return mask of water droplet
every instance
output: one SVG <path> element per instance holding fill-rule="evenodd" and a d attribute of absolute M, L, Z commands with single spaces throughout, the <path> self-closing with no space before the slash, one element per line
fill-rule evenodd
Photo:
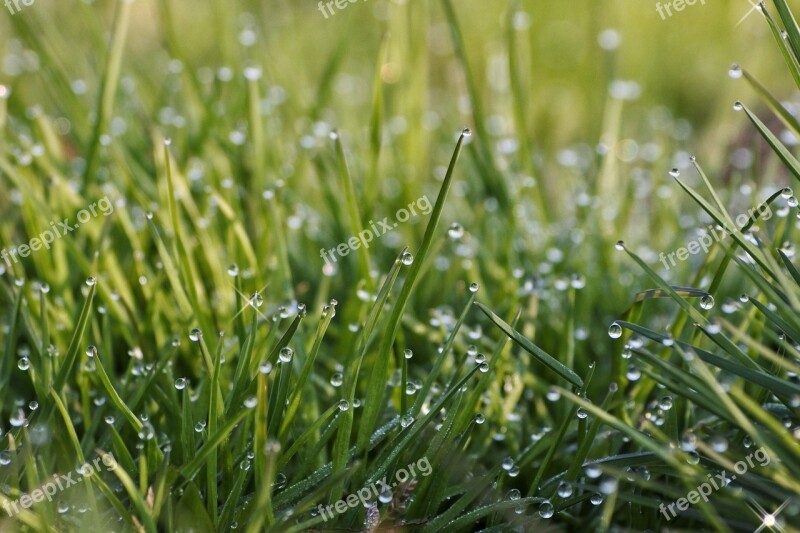
<path fill-rule="evenodd" d="M 22 371 L 27 371 L 30 367 L 30 361 L 28 357 L 23 357 L 19 359 L 17 367 Z"/>
<path fill-rule="evenodd" d="M 613 322 L 608 329 L 608 335 L 613 339 L 619 339 L 622 335 L 622 328 L 617 322 Z"/>
<path fill-rule="evenodd" d="M 50 288 L 49 284 L 45 283 L 41 283 L 39 287 L 39 289 L 42 294 L 46 294 L 50 292 Z"/>
<path fill-rule="evenodd" d="M 291 362 L 294 354 L 294 350 L 288 347 L 282 347 L 279 353 L 279 358 L 281 362 L 286 363 Z"/>
<path fill-rule="evenodd" d="M 385 489 L 380 493 L 378 498 L 381 503 L 387 504 L 391 502 L 393 498 L 393 494 L 391 490 L 387 489 Z"/>
<path fill-rule="evenodd" d="M 746 294 L 741 294 L 739 297 L 739 301 L 742 303 L 747 303 L 749 300 L 749 296 Z"/>
<path fill-rule="evenodd" d="M 743 109 L 743 105 L 742 102 L 738 101 L 736 101 L 733 106 L 733 109 L 736 111 L 740 111 Z"/>
<path fill-rule="evenodd" d="M 709 334 L 714 335 L 719 334 L 721 331 L 721 325 L 719 321 L 715 319 L 712 320 L 708 322 L 710 323 L 707 325 L 707 330 Z"/>
<path fill-rule="evenodd" d="M 200 433 L 205 429 L 207 424 L 205 420 L 200 420 L 202 421 L 197 422 L 195 426 L 195 432 Z"/>
<path fill-rule="evenodd" d="M 246 471 L 250 469 L 251 465 L 251 462 L 246 459 L 241 462 L 239 466 L 240 470 Z"/>
<path fill-rule="evenodd" d="M 799 202 L 798 201 L 797 197 L 793 196 L 792 196 L 787 199 L 787 204 L 791 207 L 797 207 Z"/>
<path fill-rule="evenodd" d="M 115 418 L 113 415 L 109 415 L 104 418 L 105 423 L 111 425 L 115 423 Z"/>
<path fill-rule="evenodd" d="M 659 408 L 665 411 L 667 411 L 671 409 L 673 405 L 673 398 L 670 396 L 663 396 L 659 402 Z"/>
<path fill-rule="evenodd" d="M 484 423 L 485 421 L 486 420 L 484 415 L 480 413 L 479 413 L 475 415 L 474 420 L 476 424 L 480 425 Z"/>
<path fill-rule="evenodd" d="M 348 411 L 350 407 L 349 402 L 345 399 L 341 399 L 338 403 L 338 407 L 340 411 L 345 412 L 343 411 Z"/>
<path fill-rule="evenodd" d="M 521 492 L 517 489 L 511 489 L 508 493 L 508 499 L 512 500 L 516 500 L 520 499 L 521 495 Z"/>
<path fill-rule="evenodd" d="M 407 414 L 402 417 L 401 418 L 400 423 L 403 428 L 406 428 L 410 426 L 414 421 L 414 417 L 408 414 Z"/>
<path fill-rule="evenodd" d="M 202 336 L 202 332 L 199 328 L 195 328 L 193 329 L 192 329 L 189 335 L 190 340 L 194 342 L 198 342 Z"/>
<path fill-rule="evenodd" d="M 243 403 L 244 407 L 251 409 L 257 406 L 257 400 L 256 396 L 251 396 L 247 398 L 246 398 Z"/>
<path fill-rule="evenodd" d="M 469 287 L 469 291 L 472 293 L 477 293 L 480 287 L 478 283 L 471 283 Z"/>
<path fill-rule="evenodd" d="M 264 362 L 266 363 L 262 363 L 259 367 L 259 372 L 265 375 L 269 375 L 273 369 L 273 365 L 269 362 Z"/>
<path fill-rule="evenodd" d="M 486 356 L 482 353 L 478 353 L 475 357 L 475 362 L 478 364 L 484 363 L 486 360 Z"/>
<path fill-rule="evenodd" d="M 504 459 L 501 466 L 506 471 L 510 470 L 514 465 L 514 461 L 512 457 L 509 456 Z"/>
<path fill-rule="evenodd" d="M 255 308 L 260 308 L 263 304 L 263 298 L 261 294 L 257 292 L 253 293 L 249 300 L 249 305 Z"/>
<path fill-rule="evenodd" d="M 485 373 L 489 371 L 489 364 L 484 362 L 485 363 L 480 363 L 478 368 L 480 372 Z"/>
<path fill-rule="evenodd" d="M 732 79 L 738 79 L 742 77 L 743 73 L 742 69 L 741 68 L 738 64 L 733 64 L 730 68 L 728 72 L 729 77 Z"/>
<path fill-rule="evenodd" d="M 86 285 L 92 287 L 90 286 L 94 286 L 96 283 L 96 278 L 91 276 L 86 279 Z"/>
<path fill-rule="evenodd" d="M 232 277 L 237 277 L 239 274 L 239 269 L 238 265 L 234 264 L 232 264 L 228 267 L 227 272 L 227 274 Z"/>
<path fill-rule="evenodd" d="M 691 451 L 687 453 L 687 463 L 693 465 L 697 465 L 700 461 L 700 455 L 695 451 Z"/>
<path fill-rule="evenodd" d="M 721 436 L 722 435 L 717 435 L 712 438 L 710 443 L 713 450 L 718 453 L 724 453 L 728 448 L 728 443 L 725 437 Z"/>
<path fill-rule="evenodd" d="M 697 444 L 697 437 L 692 431 L 688 430 L 683 433 L 680 443 L 680 446 L 683 451 L 695 451 Z"/>
<path fill-rule="evenodd" d="M 343 382 L 343 374 L 339 372 L 337 372 L 332 375 L 330 379 L 330 382 L 332 386 L 337 387 L 341 386 Z"/>
<path fill-rule="evenodd" d="M 461 239 L 464 235 L 464 228 L 458 223 L 453 223 L 448 230 L 448 235 L 452 240 L 457 240 Z"/>
<path fill-rule="evenodd" d="M 600 505 L 603 501 L 604 499 L 602 494 L 598 493 L 594 493 L 591 497 L 590 500 L 591 504 L 597 506 L 595 505 Z"/>
<path fill-rule="evenodd" d="M 142 428 L 138 431 L 138 436 L 140 440 L 146 440 L 144 441 L 151 440 L 155 436 L 155 432 L 153 427 L 149 421 L 144 421 Z"/>
<path fill-rule="evenodd" d="M 619 240 L 615 245 L 616 250 L 621 251 L 623 251 L 625 248 L 625 243 L 623 240 Z"/>
<path fill-rule="evenodd" d="M 792 189 L 787 187 L 787 188 L 782 189 L 781 194 L 781 196 L 785 199 L 787 199 L 793 196 L 793 191 Z"/>
<path fill-rule="evenodd" d="M 188 379 L 181 377 L 176 380 L 174 385 L 177 390 L 183 390 L 186 388 Z"/>
<path fill-rule="evenodd" d="M 706 294 L 700 298 L 700 307 L 705 310 L 709 310 L 714 307 L 715 301 L 712 295 Z"/>
<path fill-rule="evenodd" d="M 468 137 L 471 136 L 472 132 L 471 132 L 470 128 L 465 128 L 462 130 L 462 134 L 464 137 Z"/>
<path fill-rule="evenodd" d="M 86 350 L 86 355 L 91 358 L 95 357 L 97 354 L 97 347 L 94 345 L 89 345 Z"/>
<path fill-rule="evenodd" d="M 7 451 L 3 451 L 1 452 L 0 453 L 0 466 L 6 466 L 10 464 L 11 462 L 11 456 L 9 452 Z"/>
<path fill-rule="evenodd" d="M 594 479 L 599 478 L 602 472 L 600 467 L 596 463 L 592 463 L 585 466 L 584 470 L 587 476 L 588 477 Z"/>
<path fill-rule="evenodd" d="M 636 381 L 640 379 L 641 373 L 639 369 L 634 365 L 629 365 L 626 372 L 626 376 L 629 381 Z"/>
<path fill-rule="evenodd" d="M 413 356 L 413 351 L 410 349 L 405 349 L 404 354 L 404 356 L 406 360 L 410 360 Z"/>
<path fill-rule="evenodd" d="M 551 386 L 546 394 L 546 397 L 548 401 L 554 402 L 559 400 L 560 398 L 560 393 L 556 387 L 552 386 Z"/>
<path fill-rule="evenodd" d="M 405 387 L 405 391 L 407 395 L 411 395 L 415 394 L 417 390 L 414 384 L 410 381 L 408 381 Z"/>
<path fill-rule="evenodd" d="M 576 415 L 579 419 L 585 419 L 588 417 L 588 413 L 582 408 L 578 408 Z"/>
<path fill-rule="evenodd" d="M 571 484 L 563 480 L 557 487 L 557 492 L 559 496 L 563 498 L 567 498 L 571 496 L 573 492 L 573 488 L 572 488 Z"/>
<path fill-rule="evenodd" d="M 551 518 L 554 514 L 554 507 L 549 500 L 545 500 L 539 505 L 538 513 L 542 518 L 547 519 Z"/>
<path fill-rule="evenodd" d="M 403 252 L 403 253 L 400 258 L 401 261 L 403 265 L 409 266 L 413 264 L 414 258 L 413 254 L 409 252 Z"/>
<path fill-rule="evenodd" d="M 679 169 L 675 168 L 674 168 L 669 171 L 669 175 L 674 178 L 676 178 L 680 177 L 680 173 Z"/>

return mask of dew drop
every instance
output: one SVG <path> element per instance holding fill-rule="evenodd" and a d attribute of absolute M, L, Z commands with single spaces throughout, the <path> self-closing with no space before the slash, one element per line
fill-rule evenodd
<path fill-rule="evenodd" d="M 190 340 L 194 342 L 198 342 L 202 336 L 202 332 L 199 328 L 195 328 L 193 329 L 192 329 L 189 335 Z"/>
<path fill-rule="evenodd" d="M 674 178 L 676 178 L 680 177 L 680 173 L 679 169 L 675 168 L 674 168 L 669 171 L 669 175 Z"/>
<path fill-rule="evenodd" d="M 596 506 L 602 504 L 602 503 L 604 499 L 602 494 L 598 493 L 594 493 L 590 498 L 590 500 L 591 504 Z"/>
<path fill-rule="evenodd" d="M 338 403 L 338 407 L 340 411 L 345 412 L 343 411 L 348 411 L 350 407 L 349 402 L 345 399 L 341 399 Z"/>
<path fill-rule="evenodd" d="M 663 396 L 659 402 L 659 408 L 665 411 L 666 411 L 670 410 L 673 406 L 673 398 L 670 396 Z"/>
<path fill-rule="evenodd" d="M 608 329 L 608 335 L 613 339 L 619 339 L 622 335 L 622 328 L 617 322 L 613 322 Z"/>
<path fill-rule="evenodd" d="M 579 419 L 585 419 L 588 417 L 588 413 L 582 408 L 578 408 L 576 415 Z"/>
<path fill-rule="evenodd" d="M 733 64 L 730 68 L 728 72 L 729 77 L 732 79 L 738 79 L 742 77 L 743 73 L 742 69 L 741 68 L 738 64 Z"/>
<path fill-rule="evenodd" d="M 109 415 L 105 417 L 104 420 L 106 424 L 111 425 L 115 423 L 115 418 L 113 415 Z"/>
<path fill-rule="evenodd" d="M 413 351 L 410 349 L 405 349 L 404 353 L 404 357 L 406 360 L 410 360 L 413 356 Z"/>
<path fill-rule="evenodd" d="M 471 283 L 469 287 L 469 291 L 472 293 L 477 293 L 480 287 L 478 283 Z"/>
<path fill-rule="evenodd" d="M 448 230 L 448 237 L 454 240 L 460 240 L 464 235 L 464 229 L 462 225 L 458 223 L 453 223 Z"/>
<path fill-rule="evenodd" d="M 286 363 L 291 362 L 294 354 L 294 350 L 288 347 L 282 347 L 279 353 L 279 358 L 281 362 Z"/>
<path fill-rule="evenodd" d="M 343 382 L 343 374 L 338 372 L 332 375 L 330 379 L 330 382 L 332 386 L 337 387 L 341 386 Z"/>
<path fill-rule="evenodd" d="M 187 379 L 183 377 L 181 377 L 176 380 L 174 385 L 177 390 L 183 390 L 186 388 L 187 384 Z"/>
<path fill-rule="evenodd" d="M 521 495 L 521 492 L 517 489 L 511 489 L 508 493 L 508 499 L 512 500 L 516 500 L 520 499 Z"/>
<path fill-rule="evenodd" d="M 468 137 L 472 135 L 471 129 L 469 128 L 465 128 L 462 130 L 462 134 L 464 137 Z"/>
<path fill-rule="evenodd" d="M 736 111 L 741 111 L 743 108 L 743 104 L 741 103 L 743 102 L 737 101 L 733 104 L 733 109 Z"/>
<path fill-rule="evenodd" d="M 403 253 L 400 258 L 401 261 L 403 265 L 409 266 L 413 264 L 414 260 L 414 255 L 409 252 L 403 252 Z"/>
<path fill-rule="evenodd" d="M 781 196 L 785 199 L 787 199 L 793 196 L 793 191 L 792 189 L 787 187 L 787 188 L 782 189 L 781 194 Z"/>
<path fill-rule="evenodd" d="M 486 420 L 484 415 L 480 413 L 479 413 L 475 415 L 474 420 L 476 424 L 480 425 L 484 423 L 485 421 Z"/>
<path fill-rule="evenodd" d="M 401 418 L 400 423 L 403 428 L 406 428 L 410 426 L 414 421 L 414 417 L 408 414 L 407 414 L 402 417 Z"/>
<path fill-rule="evenodd" d="M 538 513 L 542 518 L 547 519 L 551 518 L 554 514 L 554 507 L 549 500 L 545 500 L 539 505 Z"/>
<path fill-rule="evenodd" d="M 621 251 L 623 251 L 625 248 L 625 243 L 623 240 L 619 240 L 615 245 L 616 250 Z"/>
<path fill-rule="evenodd" d="M 272 372 L 273 366 L 270 362 L 263 362 L 259 367 L 259 372 L 264 375 L 268 375 Z"/>
<path fill-rule="evenodd" d="M 238 265 L 234 264 L 232 264 L 228 267 L 227 272 L 227 274 L 232 277 L 237 277 L 239 274 L 239 269 Z"/>
<path fill-rule="evenodd" d="M 484 363 L 480 363 L 478 368 L 481 373 L 485 373 L 489 371 L 489 364 L 485 362 Z"/>
<path fill-rule="evenodd" d="M 94 286 L 96 283 L 96 278 L 91 276 L 86 279 L 86 285 L 92 287 L 90 286 Z"/>
<path fill-rule="evenodd" d="M 246 408 L 251 409 L 257 406 L 257 400 L 256 396 L 250 396 L 244 400 L 243 404 Z"/>
<path fill-rule="evenodd" d="M 559 496 L 563 498 L 567 498 L 571 496 L 573 492 L 573 488 L 572 488 L 571 484 L 563 480 L 557 487 L 557 492 Z"/>
<path fill-rule="evenodd" d="M 712 295 L 706 294 L 700 298 L 700 307 L 705 310 L 709 310 L 714 307 L 715 301 Z"/>
<path fill-rule="evenodd" d="M 641 373 L 639 369 L 634 365 L 629 365 L 626 372 L 626 376 L 629 381 L 637 381 L 641 378 Z"/>
<path fill-rule="evenodd" d="M 503 461 L 501 465 L 502 467 L 505 471 L 509 471 L 514 465 L 514 461 L 512 457 L 506 457 Z"/>
<path fill-rule="evenodd" d="M 22 371 L 27 371 L 30 367 L 30 361 L 28 357 L 23 357 L 19 359 L 17 367 Z"/>
<path fill-rule="evenodd" d="M 207 424 L 205 420 L 200 420 L 202 421 L 197 422 L 195 426 L 195 432 L 200 433 L 205 429 Z"/>

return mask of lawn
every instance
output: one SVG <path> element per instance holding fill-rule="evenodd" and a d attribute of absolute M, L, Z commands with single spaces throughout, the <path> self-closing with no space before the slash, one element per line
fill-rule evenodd
<path fill-rule="evenodd" d="M 319 2 L 257 0 L 7 0 L 0 14 L 0 532 L 423 531 L 800 531 L 800 273 L 796 261 L 800 119 L 800 5 L 795 1 L 633 0 L 339 0 Z"/>

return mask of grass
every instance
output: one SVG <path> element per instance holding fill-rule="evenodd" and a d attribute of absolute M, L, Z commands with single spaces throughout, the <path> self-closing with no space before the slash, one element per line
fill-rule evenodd
<path fill-rule="evenodd" d="M 0 78 L 0 240 L 8 251 L 108 197 L 114 211 L 90 217 L 73 232 L 0 268 L 0 439 L 0 531 L 520 531 L 588 527 L 596 531 L 796 529 L 800 513 L 800 362 L 800 273 L 794 264 L 797 199 L 789 187 L 800 175 L 794 140 L 800 132 L 791 97 L 800 86 L 800 31 L 785 0 L 776 0 L 733 33 L 740 9 L 708 5 L 682 15 L 688 45 L 708 47 L 699 68 L 669 57 L 654 70 L 646 34 L 661 35 L 669 24 L 637 5 L 638 24 L 621 25 L 622 46 L 599 49 L 596 36 L 624 4 L 539 7 L 504 1 L 493 19 L 453 1 L 357 4 L 328 22 L 310 7 L 249 2 L 235 8 L 216 0 L 201 8 L 181 2 L 76 4 L 68 9 L 41 1 L 3 21 L 4 78 Z M 432 207 L 330 265 L 320 255 L 426 195 Z M 679 249 L 711 223 L 731 229 L 728 237 L 666 271 L 658 254 Z M 738 478 L 670 519 L 663 509 L 723 472 Z M 326 520 L 318 511 L 385 479 L 398 483 Z M 18 504 L 88 462 L 95 473 L 31 505 Z M 730 79 L 724 117 L 716 104 L 714 71 Z M 740 67 L 723 65 L 722 36 L 738 50 Z M 632 89 L 626 72 L 642 72 L 640 97 L 629 99 Z M 401 480 L 397 473 L 425 463 L 431 471 Z M 362 30 L 369 44 L 354 50 L 348 31 Z M 576 68 L 569 90 L 558 90 L 570 65 Z M 323 23 L 326 48 L 313 47 Z M 746 131 L 735 141 L 724 131 Z"/>

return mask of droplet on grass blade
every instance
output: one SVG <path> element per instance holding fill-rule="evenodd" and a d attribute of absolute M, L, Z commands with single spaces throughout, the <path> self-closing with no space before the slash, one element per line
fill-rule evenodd
<path fill-rule="evenodd" d="M 613 339 L 619 339 L 622 335 L 622 328 L 617 322 L 613 322 L 608 329 L 608 335 Z"/>

